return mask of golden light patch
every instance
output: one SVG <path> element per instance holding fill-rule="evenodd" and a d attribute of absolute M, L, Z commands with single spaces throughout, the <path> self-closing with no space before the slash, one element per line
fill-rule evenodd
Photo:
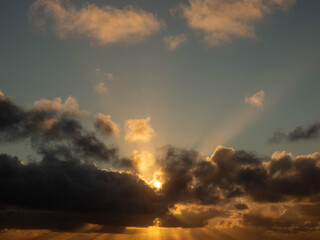
<path fill-rule="evenodd" d="M 153 182 L 153 185 L 158 189 L 160 189 L 162 185 L 162 183 L 156 180 Z"/>

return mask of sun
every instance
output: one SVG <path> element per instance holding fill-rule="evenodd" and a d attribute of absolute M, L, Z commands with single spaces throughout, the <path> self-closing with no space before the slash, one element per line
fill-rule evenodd
<path fill-rule="evenodd" d="M 155 180 L 153 184 L 157 189 L 160 189 L 162 185 L 162 183 L 156 180 Z"/>

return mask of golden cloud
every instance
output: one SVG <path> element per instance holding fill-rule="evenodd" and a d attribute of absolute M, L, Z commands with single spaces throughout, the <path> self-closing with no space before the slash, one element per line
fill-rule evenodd
<path fill-rule="evenodd" d="M 107 90 L 107 89 L 104 82 L 102 82 L 98 83 L 97 85 L 95 85 L 93 89 L 95 89 L 93 90 L 99 94 L 102 94 L 106 92 Z"/>
<path fill-rule="evenodd" d="M 96 4 L 87 4 L 81 8 L 77 8 L 67 0 L 37 0 L 31 5 L 29 12 L 29 17 L 32 24 L 37 28 L 44 31 L 50 27 L 62 40 L 71 35 L 78 36 L 86 36 L 94 43 L 100 45 L 104 45 L 121 42 L 136 42 L 141 41 L 154 34 L 160 31 L 163 26 L 165 25 L 163 21 L 158 19 L 155 15 L 138 8 L 130 6 L 120 9 L 109 6 L 98 7 Z"/>
<path fill-rule="evenodd" d="M 189 0 L 189 5 L 181 5 L 178 9 L 182 10 L 182 15 L 187 21 L 190 28 L 202 32 L 204 35 L 204 41 L 209 45 L 215 46 L 230 42 L 231 42 L 233 38 L 255 38 L 255 23 L 263 19 L 265 15 L 279 8 L 285 10 L 295 4 L 296 0 L 232 0 L 228 1 L 222 0 Z"/>
<path fill-rule="evenodd" d="M 66 102 L 62 103 L 61 97 L 55 98 L 52 100 L 46 99 L 42 99 L 35 101 L 32 107 L 33 110 L 42 111 L 51 111 L 60 112 L 68 114 L 81 115 L 86 115 L 89 113 L 85 110 L 81 110 L 79 109 L 79 105 L 77 101 L 74 97 L 70 96 L 64 101 Z"/>
<path fill-rule="evenodd" d="M 265 92 L 262 90 L 249 97 L 247 97 L 245 98 L 245 102 L 257 107 L 262 107 L 264 98 L 265 98 Z"/>
<path fill-rule="evenodd" d="M 150 122 L 151 119 L 152 118 L 148 117 L 144 119 L 130 119 L 125 122 L 125 130 L 126 132 L 125 137 L 125 141 L 131 142 L 140 141 L 146 142 L 150 141 L 150 139 L 156 135 L 156 134 L 153 128 L 151 127 Z"/>
<path fill-rule="evenodd" d="M 182 44 L 182 43 L 187 41 L 185 34 L 181 34 L 177 35 L 174 35 L 176 36 L 170 35 L 163 38 L 163 39 L 165 43 L 167 49 L 169 49 L 171 51 L 175 50 L 178 46 Z"/>

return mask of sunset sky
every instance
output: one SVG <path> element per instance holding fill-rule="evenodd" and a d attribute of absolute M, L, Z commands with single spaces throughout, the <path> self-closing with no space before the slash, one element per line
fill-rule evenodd
<path fill-rule="evenodd" d="M 320 239 L 320 2 L 316 0 L 79 0 L 11 0 L 1 2 L 0 14 L 0 238 L 6 239 L 48 239 L 52 240 L 87 239 L 184 239 L 188 240 L 275 239 Z"/>

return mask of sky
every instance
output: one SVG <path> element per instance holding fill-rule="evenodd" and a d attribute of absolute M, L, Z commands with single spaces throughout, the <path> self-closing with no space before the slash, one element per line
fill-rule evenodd
<path fill-rule="evenodd" d="M 320 2 L 315 0 L 130 0 L 12 0 L 2 2 L 0 11 L 0 188 L 4 197 L 0 197 L 0 237 L 7 239 L 257 239 L 319 239 L 320 221 L 320 104 L 320 44 Z"/>

